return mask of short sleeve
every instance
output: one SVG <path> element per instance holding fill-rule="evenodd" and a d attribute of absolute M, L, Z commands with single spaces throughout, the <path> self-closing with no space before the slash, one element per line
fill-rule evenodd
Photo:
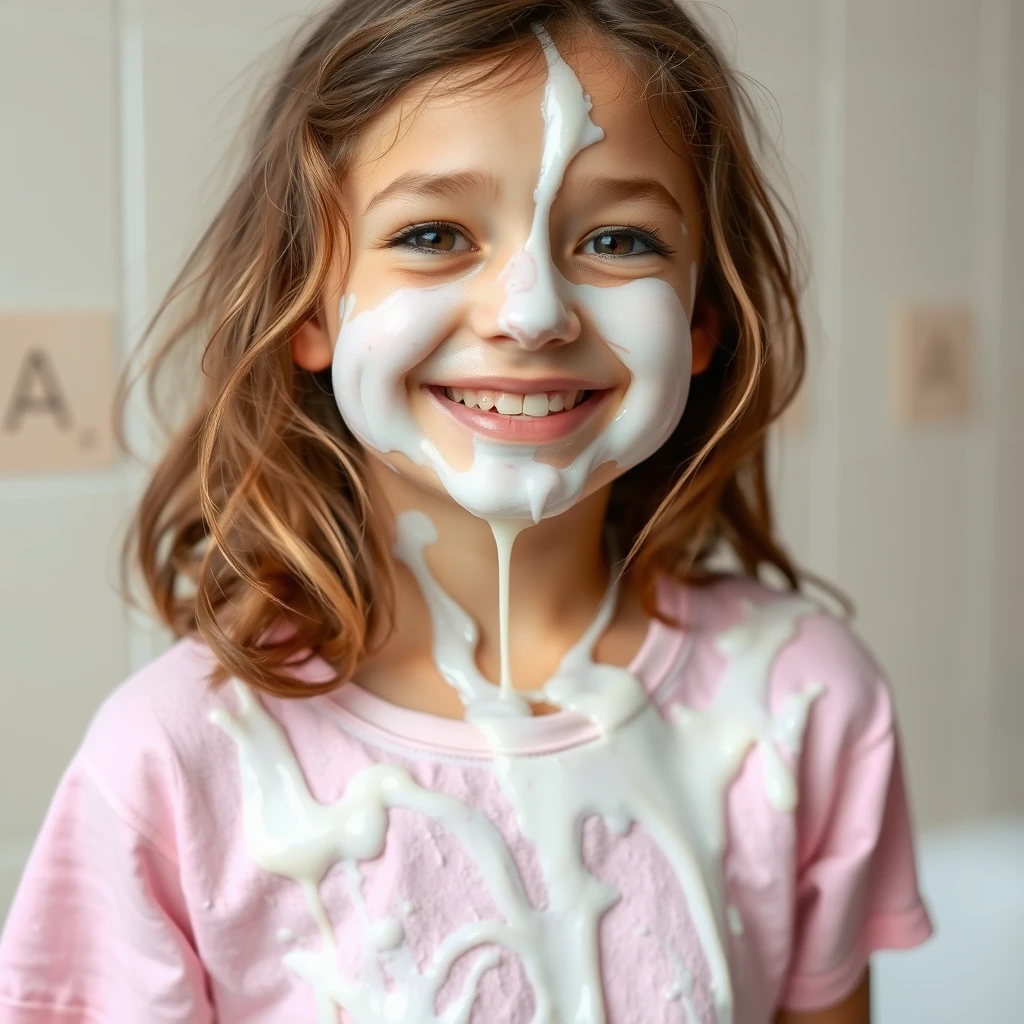
<path fill-rule="evenodd" d="M 102 780 L 94 776 L 78 758 L 67 771 L 57 791 L 25 871 L 0 942 L 0 1020 L 5 1024 L 203 1024 L 214 1020 L 205 991 L 204 973 L 192 945 L 173 850 L 162 849 L 126 820 Z"/>
<path fill-rule="evenodd" d="M 837 622 L 825 627 L 844 656 L 830 660 L 835 667 L 831 679 L 822 679 L 826 692 L 812 711 L 800 764 L 801 794 L 797 814 L 798 838 L 797 900 L 793 954 L 780 1006 L 795 1011 L 814 1011 L 839 1003 L 856 986 L 873 952 L 885 948 L 908 948 L 923 942 L 932 933 L 928 915 L 919 895 L 911 827 L 900 756 L 900 746 L 888 685 L 867 653 Z"/>

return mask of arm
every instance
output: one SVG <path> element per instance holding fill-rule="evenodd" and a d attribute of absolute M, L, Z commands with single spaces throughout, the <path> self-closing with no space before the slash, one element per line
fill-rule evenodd
<path fill-rule="evenodd" d="M 856 988 L 843 1002 L 825 1010 L 805 1013 L 782 1010 L 775 1017 L 774 1024 L 871 1024 L 869 972 L 866 970 Z"/>
<path fill-rule="evenodd" d="M 0 940 L 0 1020 L 6 1024 L 83 1024 L 87 1021 L 142 1022 L 149 1024 L 212 1024 L 214 1014 L 207 997 L 204 970 L 190 937 L 188 917 L 172 850 L 164 851 L 120 816 L 77 762 L 61 782 L 24 874 Z"/>

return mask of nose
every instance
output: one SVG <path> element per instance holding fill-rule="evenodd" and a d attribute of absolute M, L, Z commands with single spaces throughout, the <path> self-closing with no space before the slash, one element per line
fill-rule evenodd
<path fill-rule="evenodd" d="M 581 320 L 567 294 L 568 286 L 549 261 L 538 262 L 528 249 L 516 254 L 498 276 L 498 282 L 503 286 L 504 299 L 494 318 L 490 332 L 512 338 L 526 351 L 536 351 L 550 344 L 564 344 L 577 340 L 581 331 Z"/>

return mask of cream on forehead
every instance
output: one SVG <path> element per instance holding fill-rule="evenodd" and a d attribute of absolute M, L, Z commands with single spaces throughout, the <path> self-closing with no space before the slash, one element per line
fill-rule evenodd
<path fill-rule="evenodd" d="M 535 31 L 540 39 L 548 68 L 542 111 L 545 127 L 545 139 L 539 180 L 534 193 L 535 211 L 530 234 L 523 251 L 515 255 L 502 273 L 506 286 L 506 300 L 498 319 L 503 330 L 527 349 L 539 348 L 565 325 L 568 315 L 550 250 L 550 213 L 568 167 L 578 152 L 604 139 L 604 131 L 593 122 L 589 115 L 593 105 L 574 72 L 562 58 L 548 32 L 539 26 Z"/>
<path fill-rule="evenodd" d="M 342 323 L 333 363 L 334 391 L 344 419 L 363 443 L 383 453 L 400 452 L 416 464 L 430 466 L 452 498 L 472 513 L 484 519 L 538 520 L 564 512 L 582 497 L 595 470 L 611 461 L 623 471 L 648 457 L 666 441 L 682 415 L 688 392 L 691 367 L 690 314 L 671 285 L 658 278 L 640 278 L 606 287 L 572 284 L 558 271 L 550 249 L 550 212 L 567 168 L 577 154 L 604 136 L 590 116 L 592 105 L 573 69 L 564 61 L 546 30 L 537 28 L 549 70 L 543 103 L 544 144 L 531 231 L 523 248 L 501 272 L 507 292 L 498 323 L 525 349 L 535 351 L 560 334 L 574 306 L 581 307 L 632 376 L 615 418 L 569 465 L 558 468 L 538 460 L 536 448 L 474 437 L 473 465 L 466 471 L 453 470 L 432 440 L 421 432 L 408 406 L 405 377 L 460 326 L 478 270 L 460 280 L 426 288 L 404 288 L 390 295 L 377 307 L 350 317 L 356 298 L 350 295 L 342 301 Z M 689 304 L 692 310 L 694 267 Z"/>

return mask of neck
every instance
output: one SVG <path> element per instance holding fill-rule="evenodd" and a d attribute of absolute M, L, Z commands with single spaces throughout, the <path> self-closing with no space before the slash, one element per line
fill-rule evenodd
<path fill-rule="evenodd" d="M 605 487 L 561 515 L 524 528 L 515 539 L 510 565 L 509 608 L 509 664 L 512 686 L 532 689 L 547 680 L 563 655 L 584 631 L 608 588 L 609 568 L 602 531 L 609 490 Z M 468 512 L 447 498 L 386 469 L 372 474 L 375 503 L 382 503 L 396 516 L 413 509 L 423 513 L 432 521 L 439 539 L 424 552 L 429 569 L 443 590 L 473 617 L 480 631 L 478 664 L 494 683 L 500 680 L 499 555 L 491 525 Z M 412 574 L 397 563 L 396 614 L 399 628 L 384 646 L 408 656 L 410 647 L 430 642 L 429 609 Z"/>

